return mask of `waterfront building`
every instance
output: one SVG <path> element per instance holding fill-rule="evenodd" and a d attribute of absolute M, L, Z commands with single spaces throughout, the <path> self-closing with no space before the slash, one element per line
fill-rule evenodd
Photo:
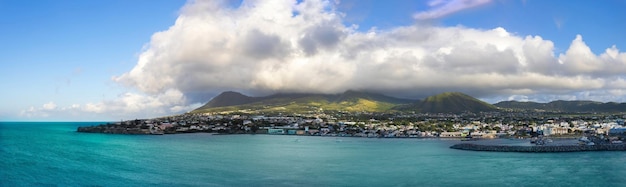
<path fill-rule="evenodd" d="M 462 132 L 441 132 L 439 135 L 439 137 L 462 137 Z"/>
<path fill-rule="evenodd" d="M 268 130 L 268 134 L 275 134 L 273 135 L 280 134 L 285 134 L 285 133 L 284 129 L 268 128 L 270 129 L 266 129 Z"/>

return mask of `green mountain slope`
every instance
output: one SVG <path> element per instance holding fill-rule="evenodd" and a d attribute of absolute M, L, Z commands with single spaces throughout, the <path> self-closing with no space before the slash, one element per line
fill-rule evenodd
<path fill-rule="evenodd" d="M 398 107 L 398 109 L 406 111 L 412 111 L 424 113 L 451 113 L 474 112 L 481 112 L 498 111 L 497 107 L 477 99 L 465 94 L 457 92 L 448 92 L 428 97 L 422 101 L 410 105 L 402 106 Z"/>
<path fill-rule="evenodd" d="M 231 106 L 246 104 L 254 102 L 258 100 L 259 98 L 250 97 L 237 92 L 228 91 L 222 93 L 215 97 L 206 104 L 198 109 L 201 109 Z"/>
<path fill-rule="evenodd" d="M 359 111 L 374 112 L 384 112 L 389 111 L 396 106 L 413 102 L 414 100 L 401 99 L 378 94 L 354 91 L 347 91 L 341 94 L 277 94 L 264 97 L 251 97 L 235 92 L 225 92 L 214 98 L 205 105 L 191 112 L 194 113 L 217 112 L 251 112 L 262 113 L 283 112 L 300 113 L 316 111 L 344 111 L 355 112 Z"/>
<path fill-rule="evenodd" d="M 385 112 L 400 111 L 426 113 L 442 113 L 483 112 L 496 111 L 503 109 L 522 111 L 532 111 L 575 112 L 626 112 L 626 103 L 605 103 L 590 101 L 553 101 L 548 103 L 505 101 L 492 105 L 462 93 L 456 92 L 448 92 L 428 97 L 421 101 L 395 98 L 379 94 L 355 91 L 350 90 L 340 94 L 308 94 L 304 93 L 290 94 L 278 94 L 262 97 L 251 97 L 235 92 L 225 92 L 215 97 L 205 105 L 191 112 L 193 113 L 220 112 L 278 113 L 303 113 L 321 111 L 373 112 Z"/>
<path fill-rule="evenodd" d="M 495 104 L 495 106 L 502 108 L 512 109 L 517 110 L 536 110 L 558 112 L 626 112 L 626 103 L 616 103 L 612 102 L 606 103 L 591 101 L 565 101 L 560 100 L 547 103 L 528 102 L 510 101 L 503 101 Z"/>

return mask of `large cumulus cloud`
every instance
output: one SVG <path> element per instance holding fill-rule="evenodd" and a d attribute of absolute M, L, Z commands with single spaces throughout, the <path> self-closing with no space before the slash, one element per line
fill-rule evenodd
<path fill-rule="evenodd" d="M 267 94 L 277 92 L 301 92 L 336 93 L 351 89 L 376 91 L 396 96 L 417 97 L 444 91 L 462 91 L 478 97 L 560 96 L 571 96 L 575 99 L 588 99 L 619 100 L 626 92 L 626 56 L 615 45 L 599 55 L 593 54 L 580 35 L 574 38 L 568 50 L 562 54 L 554 54 L 554 43 L 539 36 L 519 36 L 499 27 L 486 30 L 467 28 L 462 26 L 448 27 L 434 26 L 420 23 L 383 30 L 372 28 L 365 32 L 357 30 L 357 25 L 344 25 L 344 14 L 335 10 L 335 1 L 309 0 L 298 2 L 294 0 L 273 1 L 245 1 L 236 8 L 217 1 L 191 1 L 182 9 L 179 17 L 169 29 L 154 34 L 145 49 L 140 55 L 136 66 L 127 73 L 114 77 L 114 81 L 137 89 L 150 95 L 156 95 L 168 92 L 180 92 L 189 100 L 184 102 L 204 102 L 205 96 L 228 90 L 242 91 L 251 94 Z M 593 97 L 595 93 L 604 93 L 608 95 Z"/>

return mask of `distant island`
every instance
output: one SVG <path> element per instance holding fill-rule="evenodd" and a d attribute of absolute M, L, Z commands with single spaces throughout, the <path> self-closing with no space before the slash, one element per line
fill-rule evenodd
<path fill-rule="evenodd" d="M 291 135 L 392 138 L 457 138 L 468 139 L 515 138 L 532 139 L 548 137 L 553 138 L 572 138 L 587 137 L 593 139 L 595 144 L 613 149 L 625 139 L 626 131 L 623 120 L 626 116 L 626 103 L 604 103 L 589 101 L 556 101 L 545 103 L 506 101 L 492 105 L 465 94 L 457 92 L 448 92 L 428 97 L 422 100 L 401 99 L 379 94 L 355 91 L 347 91 L 341 94 L 278 94 L 262 97 L 251 97 L 235 92 L 225 92 L 215 97 L 203 106 L 185 114 L 148 119 L 138 119 L 78 128 L 78 132 L 122 134 L 153 134 L 157 135 L 183 133 L 256 134 Z M 502 147 L 495 146 L 476 145 L 471 142 L 453 147 L 458 149 L 491 151 L 502 150 Z M 599 147 L 583 148 L 579 150 L 591 150 Z"/>

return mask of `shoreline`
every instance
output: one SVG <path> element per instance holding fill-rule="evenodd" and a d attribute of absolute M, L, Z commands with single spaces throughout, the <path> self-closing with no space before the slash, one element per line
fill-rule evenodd
<path fill-rule="evenodd" d="M 283 136 L 292 136 L 296 137 L 303 136 L 330 137 L 362 138 L 373 139 L 430 139 L 452 141 L 458 141 L 463 143 L 458 143 L 448 147 L 452 149 L 471 151 L 500 152 L 546 153 L 571 152 L 605 151 L 626 151 L 626 144 L 611 144 L 589 145 L 577 145 L 578 140 L 576 138 L 568 137 L 553 137 L 557 140 L 549 145 L 536 145 L 532 144 L 526 139 L 496 138 L 474 138 L 470 139 L 455 137 L 378 137 L 356 136 L 326 135 L 307 135 L 277 134 L 255 133 L 227 133 L 205 132 L 179 132 L 175 133 L 165 133 L 168 134 L 185 134 L 204 133 L 214 135 L 260 135 Z M 148 133 L 135 133 L 103 132 L 84 131 L 78 130 L 75 132 L 84 133 L 109 134 L 134 135 L 152 135 Z"/>
<path fill-rule="evenodd" d="M 314 135 L 282 134 L 255 133 L 230 133 L 208 132 L 203 131 L 185 132 L 181 132 L 157 134 L 152 134 L 148 132 L 126 132 L 96 131 L 88 131 L 82 128 L 73 132 L 79 133 L 94 134 L 120 135 L 125 135 L 134 136 L 136 135 L 141 136 L 148 135 L 146 136 L 159 135 L 172 135 L 195 134 L 207 134 L 224 136 L 231 135 L 256 135 L 279 136 L 283 136 L 306 137 L 331 137 L 354 138 L 381 139 L 434 139 L 449 140 L 466 141 L 466 138 L 458 137 L 444 137 L 430 136 L 408 137 L 388 137 L 370 136 L 372 137 L 364 136 L 354 136 L 330 135 Z M 487 140 L 506 139 L 504 138 L 492 138 L 488 139 L 484 138 L 474 138 L 470 141 Z"/>

